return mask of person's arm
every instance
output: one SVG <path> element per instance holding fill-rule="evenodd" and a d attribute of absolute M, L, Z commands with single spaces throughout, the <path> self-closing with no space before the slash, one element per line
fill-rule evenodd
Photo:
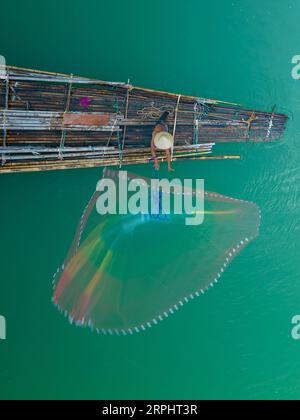
<path fill-rule="evenodd" d="M 159 170 L 159 163 L 158 159 L 156 155 L 156 149 L 154 143 L 154 139 L 155 135 L 153 132 L 151 143 L 151 153 L 154 160 L 154 166 L 156 170 Z"/>
<path fill-rule="evenodd" d="M 171 149 L 167 150 L 166 149 L 166 154 L 168 166 L 168 171 L 170 172 L 174 172 L 176 171 L 172 168 L 171 163 L 171 153 L 170 151 Z"/>

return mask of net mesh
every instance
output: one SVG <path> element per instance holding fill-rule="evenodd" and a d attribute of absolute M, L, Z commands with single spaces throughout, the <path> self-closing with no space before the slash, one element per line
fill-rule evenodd
<path fill-rule="evenodd" d="M 253 203 L 239 200 L 213 193 L 205 192 L 204 223 L 198 226 L 187 226 L 184 222 L 186 214 L 155 217 L 148 215 L 110 215 L 100 216 L 95 208 L 100 192 L 95 192 L 83 214 L 70 249 L 64 263 L 54 276 L 53 286 L 54 290 L 53 302 L 68 318 L 70 322 L 80 326 L 88 326 L 99 333 L 108 334 L 130 334 L 141 331 L 158 323 L 171 315 L 190 300 L 205 293 L 208 289 L 217 283 L 228 266 L 234 259 L 259 234 L 260 216 L 259 208 Z M 119 172 L 108 170 L 104 176 L 117 181 Z M 137 177 L 129 174 L 128 179 Z M 149 186 L 151 180 L 146 180 Z"/>

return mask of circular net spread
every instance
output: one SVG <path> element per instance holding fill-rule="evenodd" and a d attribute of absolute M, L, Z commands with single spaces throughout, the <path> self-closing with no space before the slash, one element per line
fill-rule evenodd
<path fill-rule="evenodd" d="M 198 226 L 186 226 L 185 222 L 186 214 L 171 214 L 167 216 L 154 217 L 150 215 L 99 215 L 95 207 L 100 193 L 95 192 L 83 214 L 74 239 L 64 263 L 54 276 L 53 287 L 54 291 L 53 302 L 68 318 L 71 323 L 91 329 L 104 334 L 131 334 L 142 331 L 159 323 L 174 313 L 191 300 L 203 294 L 217 283 L 228 266 L 249 243 L 259 235 L 260 211 L 256 204 L 227 197 L 215 193 L 205 192 L 204 222 Z M 119 172 L 110 170 L 105 172 L 105 177 L 117 181 Z M 148 179 L 149 191 L 150 195 L 150 180 Z"/>

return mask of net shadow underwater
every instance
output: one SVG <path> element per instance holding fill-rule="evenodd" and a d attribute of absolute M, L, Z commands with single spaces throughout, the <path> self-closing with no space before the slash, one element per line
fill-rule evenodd
<path fill-rule="evenodd" d="M 99 215 L 95 206 L 100 194 L 96 190 L 84 211 L 71 246 L 63 264 L 53 276 L 53 303 L 69 320 L 71 324 L 82 327 L 88 327 L 100 334 L 121 335 L 132 334 L 143 331 L 156 325 L 173 314 L 191 300 L 204 294 L 209 289 L 218 283 L 226 269 L 245 247 L 258 236 L 260 224 L 260 210 L 256 204 L 209 192 L 204 192 L 204 222 L 198 226 L 186 226 L 184 221 L 186 214 L 171 214 L 167 216 L 155 217 L 151 215 Z M 117 181 L 120 171 L 106 170 L 105 177 Z M 128 174 L 128 180 L 138 177 Z M 147 183 L 150 191 L 150 180 L 143 178 Z"/>

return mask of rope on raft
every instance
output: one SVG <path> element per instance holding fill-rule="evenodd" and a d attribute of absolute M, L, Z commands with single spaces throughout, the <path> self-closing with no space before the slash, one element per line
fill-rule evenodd
<path fill-rule="evenodd" d="M 110 138 L 109 142 L 110 141 L 114 130 L 118 121 L 118 116 L 120 112 L 120 110 L 118 97 L 116 94 L 115 103 L 116 119 L 115 119 L 111 134 Z M 122 159 L 122 155 L 123 155 L 120 138 L 120 133 L 118 129 L 117 132 L 118 149 L 119 153 L 119 160 L 121 163 Z"/>
<path fill-rule="evenodd" d="M 170 114 L 174 114 L 175 110 L 173 106 L 168 106 L 156 107 L 153 102 L 151 106 L 142 108 L 142 109 L 137 111 L 137 116 L 145 120 L 149 119 L 158 120 L 164 112 L 169 112 Z"/>
<path fill-rule="evenodd" d="M 210 111 L 210 107 L 206 104 L 198 100 L 195 104 L 194 109 L 194 144 L 198 144 L 199 142 L 199 124 L 204 118 L 208 117 Z"/>
<path fill-rule="evenodd" d="M 110 144 L 112 137 L 113 134 L 118 121 L 118 118 L 120 114 L 119 99 L 117 95 L 118 94 L 114 94 L 114 100 L 115 98 L 114 104 L 114 108 L 116 116 L 114 121 L 111 127 L 111 130 L 109 138 L 106 144 L 106 148 L 108 148 Z M 119 143 L 119 140 L 118 141 Z M 104 154 L 103 155 L 104 157 Z"/>
<path fill-rule="evenodd" d="M 115 96 L 114 108 L 116 116 L 112 125 L 112 126 L 109 138 L 106 144 L 106 149 L 109 148 L 109 147 L 112 137 L 113 134 L 117 125 L 120 115 L 120 110 L 119 99 L 117 94 L 113 95 Z M 121 142 L 119 129 L 118 131 L 117 129 L 117 140 L 118 144 L 119 160 L 120 164 L 122 161 L 122 155 L 123 155 Z M 104 149 L 102 156 L 103 158 L 105 155 L 105 151 Z"/>
<path fill-rule="evenodd" d="M 125 117 L 126 121 L 128 117 L 129 104 L 129 100 L 130 92 L 133 88 L 131 85 L 130 79 L 129 81 L 128 79 L 128 84 L 126 98 L 126 102 Z M 123 154 L 124 149 L 127 130 L 127 126 L 124 126 L 123 133 L 122 149 L 121 150 L 119 167 L 122 168 Z"/>
<path fill-rule="evenodd" d="M 266 137 L 265 140 L 267 141 L 269 138 L 270 137 L 273 126 L 273 122 L 275 114 L 276 106 L 276 104 L 273 108 L 272 113 L 269 124 Z"/>
<path fill-rule="evenodd" d="M 173 142 L 171 154 L 171 160 L 173 160 L 174 149 L 175 143 L 175 138 L 177 125 L 178 113 L 179 106 L 182 94 L 178 96 L 177 104 L 175 110 L 174 128 L 173 129 Z"/>
<path fill-rule="evenodd" d="M 9 104 L 9 70 L 7 70 L 6 75 L 6 84 L 5 103 L 5 109 L 3 115 L 3 124 L 4 128 L 3 139 L 3 148 L 6 148 L 7 132 L 7 118 L 6 111 L 8 110 Z M 4 166 L 6 162 L 6 157 L 4 153 L 2 155 L 2 166 Z"/>
<path fill-rule="evenodd" d="M 196 102 L 194 106 L 194 144 L 198 144 L 199 142 L 199 121 L 197 117 L 198 107 L 198 102 Z"/>
<path fill-rule="evenodd" d="M 68 113 L 70 108 L 70 104 L 73 82 L 72 84 L 73 74 L 71 74 L 71 78 L 69 83 L 67 96 L 66 100 L 66 104 L 65 108 L 64 115 Z M 62 151 L 65 145 L 66 134 L 66 130 L 64 129 L 63 128 L 62 132 L 59 150 L 59 159 L 62 160 L 63 158 Z"/>

